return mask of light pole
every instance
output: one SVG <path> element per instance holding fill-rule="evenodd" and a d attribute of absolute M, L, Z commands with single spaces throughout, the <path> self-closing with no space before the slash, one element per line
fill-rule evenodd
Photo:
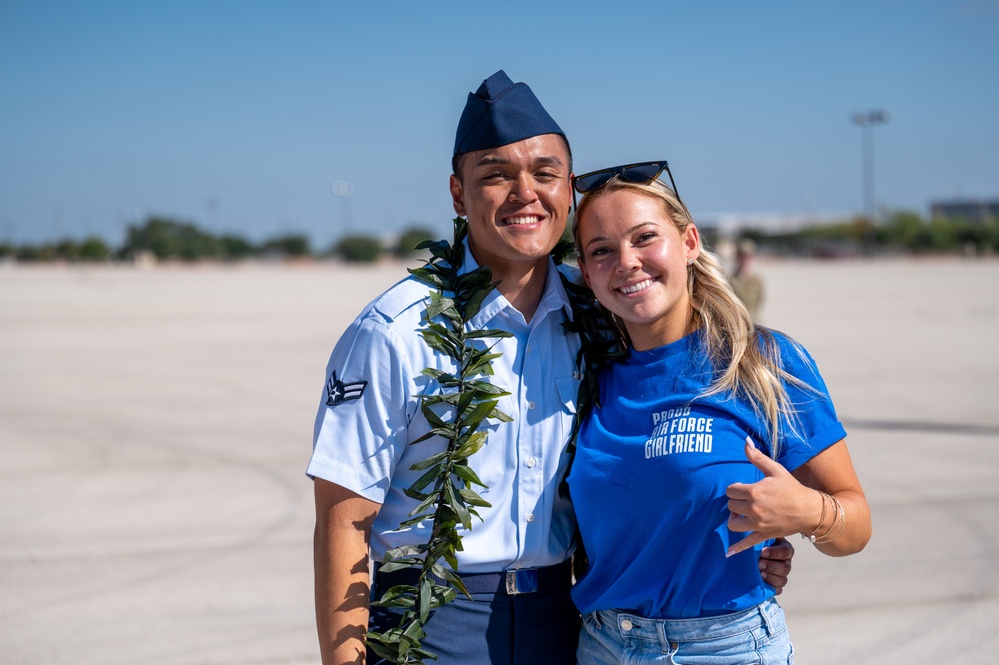
<path fill-rule="evenodd" d="M 852 123 L 862 128 L 862 182 L 864 211 L 869 219 L 873 221 L 875 213 L 873 153 L 873 140 L 872 129 L 874 125 L 889 122 L 890 116 L 888 112 L 883 110 L 869 110 L 852 114 Z"/>

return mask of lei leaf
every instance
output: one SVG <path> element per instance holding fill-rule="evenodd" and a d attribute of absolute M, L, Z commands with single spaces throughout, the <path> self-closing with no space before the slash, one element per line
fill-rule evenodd
<path fill-rule="evenodd" d="M 594 407 L 600 406 L 599 397 L 599 370 L 607 364 L 624 360 L 629 356 L 628 348 L 617 326 L 609 314 L 598 302 L 592 291 L 584 284 L 577 284 L 559 270 L 559 275 L 570 302 L 574 318 L 562 324 L 567 333 L 576 333 L 580 339 L 580 348 L 577 354 L 576 365 L 581 377 L 580 385 L 577 394 L 577 406 L 566 447 L 569 458 L 565 474 L 559 485 L 559 492 L 564 496 L 570 495 L 567 480 L 573 463 L 577 440 L 582 423 Z M 588 565 L 586 554 L 577 527 L 574 539 L 576 546 L 573 556 L 573 569 L 577 580 L 585 573 Z M 572 243 L 562 240 L 556 245 L 551 254 L 555 263 L 560 264 L 574 253 Z"/>
<path fill-rule="evenodd" d="M 425 472 L 404 493 L 420 503 L 400 526 L 399 530 L 432 519 L 430 542 L 390 549 L 383 558 L 379 570 L 386 572 L 418 566 L 420 571 L 416 584 L 392 586 L 374 605 L 404 609 L 398 626 L 382 633 L 371 631 L 366 634 L 367 645 L 380 657 L 397 664 L 421 665 L 437 656 L 422 648 L 426 625 L 432 610 L 455 599 L 459 591 L 470 597 L 457 572 L 457 552 L 462 550 L 458 524 L 470 531 L 473 517 L 481 519 L 476 509 L 491 505 L 471 488 L 474 484 L 487 489 L 467 461 L 486 443 L 487 433 L 478 429 L 486 420 L 511 421 L 510 417 L 498 409 L 499 398 L 510 393 L 483 378 L 493 375 L 491 362 L 501 355 L 475 345 L 481 339 L 511 337 L 510 333 L 498 330 L 465 330 L 466 323 L 475 316 L 486 297 L 496 286 L 489 268 L 481 267 L 459 276 L 464 260 L 464 239 L 467 235 L 467 221 L 455 217 L 453 245 L 445 241 L 421 242 L 417 249 L 428 249 L 432 256 L 423 267 L 409 271 L 415 278 L 432 287 L 420 332 L 427 346 L 452 360 L 456 369 L 453 373 L 427 367 L 420 373 L 433 379 L 436 390 L 419 396 L 421 411 L 432 429 L 409 445 L 435 437 L 444 439 L 447 448 L 412 466 L 412 470 Z M 450 421 L 443 419 L 432 407 L 441 404 L 450 405 Z M 446 560 L 451 570 L 438 563 Z"/>

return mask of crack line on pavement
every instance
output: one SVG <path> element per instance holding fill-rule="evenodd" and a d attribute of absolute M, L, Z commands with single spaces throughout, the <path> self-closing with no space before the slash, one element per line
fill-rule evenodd
<path fill-rule="evenodd" d="M 970 436 L 999 436 L 999 426 L 918 421 L 870 420 L 861 419 L 843 418 L 842 422 L 845 427 L 859 429 L 897 431 L 916 432 L 932 434 L 956 434 Z"/>

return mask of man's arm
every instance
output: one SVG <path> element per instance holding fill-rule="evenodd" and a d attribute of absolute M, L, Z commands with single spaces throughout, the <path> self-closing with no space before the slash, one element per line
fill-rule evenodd
<path fill-rule="evenodd" d="M 372 524 L 380 505 L 338 485 L 316 478 L 315 483 L 316 522 L 314 542 L 315 596 L 318 634 L 323 665 L 363 665 L 365 658 L 364 636 L 367 630 L 369 607 L 369 547 Z"/>

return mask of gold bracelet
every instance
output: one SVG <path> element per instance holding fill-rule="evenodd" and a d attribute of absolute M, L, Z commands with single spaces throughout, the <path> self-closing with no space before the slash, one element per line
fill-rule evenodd
<path fill-rule="evenodd" d="M 820 498 L 822 502 L 822 505 L 820 514 L 820 518 L 817 525 L 809 534 L 801 533 L 802 539 L 807 539 L 814 544 L 816 540 L 816 533 L 821 527 L 825 519 L 826 507 L 826 499 L 829 495 L 819 490 L 815 490 L 820 494 Z"/>
<path fill-rule="evenodd" d="M 831 533 L 833 530 L 832 526 L 829 531 L 820 538 L 814 541 L 815 544 L 821 544 L 828 543 L 836 539 L 841 534 L 845 527 L 845 511 L 839 500 L 835 496 L 830 496 L 836 505 L 838 520 L 835 525 L 835 533 Z"/>

